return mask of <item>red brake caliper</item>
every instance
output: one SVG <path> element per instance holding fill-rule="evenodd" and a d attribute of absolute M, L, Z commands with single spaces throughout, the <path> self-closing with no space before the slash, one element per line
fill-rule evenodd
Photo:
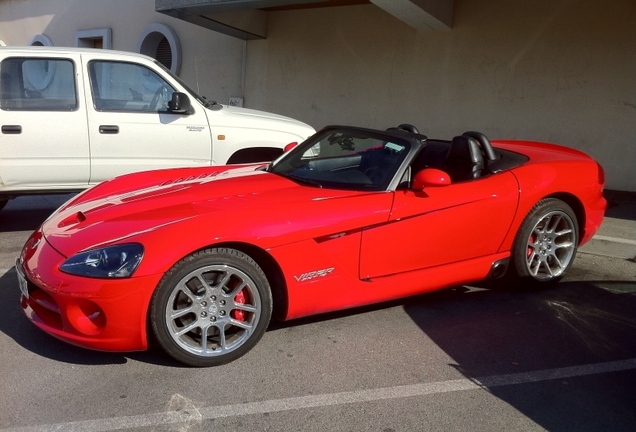
<path fill-rule="evenodd" d="M 232 310 L 231 315 L 235 320 L 243 322 L 245 319 L 246 311 L 236 309 Z M 246 302 L 246 297 L 244 293 L 244 290 L 241 290 L 236 296 L 234 300 L 236 304 L 245 304 Z"/>
<path fill-rule="evenodd" d="M 536 243 L 537 238 L 536 234 L 533 233 L 530 237 L 530 240 L 533 244 Z M 532 255 L 533 249 L 532 247 L 528 246 L 527 251 L 527 256 L 528 258 Z"/>

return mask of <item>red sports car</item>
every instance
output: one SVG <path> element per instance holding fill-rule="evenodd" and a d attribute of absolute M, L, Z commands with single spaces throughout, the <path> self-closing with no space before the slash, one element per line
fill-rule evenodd
<path fill-rule="evenodd" d="M 28 240 L 16 264 L 24 312 L 35 325 L 63 341 L 98 350 L 126 351 L 146 349 L 151 334 L 172 357 L 191 366 L 211 366 L 233 361 L 251 349 L 263 335 L 272 316 L 285 320 L 409 296 L 482 279 L 514 275 L 510 283 L 550 284 L 561 278 L 573 262 L 578 246 L 592 238 L 602 221 L 606 204 L 602 194 L 605 173 L 599 164 L 580 151 L 544 143 L 517 141 L 490 141 L 481 133 L 467 132 L 448 141 L 428 139 L 409 124 L 385 131 L 339 126 L 325 128 L 268 165 L 183 168 L 131 174 L 107 181 L 78 195 L 55 212 Z"/>

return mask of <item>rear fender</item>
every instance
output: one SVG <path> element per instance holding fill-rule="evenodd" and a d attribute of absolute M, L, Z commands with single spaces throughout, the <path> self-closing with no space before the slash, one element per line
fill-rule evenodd
<path fill-rule="evenodd" d="M 606 203 L 602 195 L 602 189 L 598 182 L 596 163 L 591 159 L 587 161 L 559 161 L 551 163 L 526 165 L 512 170 L 519 184 L 520 197 L 519 205 L 510 229 L 499 251 L 510 251 L 518 231 L 523 221 L 534 205 L 544 198 L 549 197 L 554 197 L 562 200 L 573 208 L 579 224 L 579 245 L 584 244 L 595 234 L 603 219 Z"/>

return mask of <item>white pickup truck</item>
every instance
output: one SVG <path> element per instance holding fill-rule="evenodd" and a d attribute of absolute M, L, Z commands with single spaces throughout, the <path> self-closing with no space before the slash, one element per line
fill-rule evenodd
<path fill-rule="evenodd" d="M 276 158 L 289 143 L 302 141 L 316 131 L 308 125 L 283 116 L 209 102 L 200 96 L 154 59 L 139 54 L 106 50 L 44 47 L 0 47 L 0 210 L 9 199 L 20 195 L 68 192 L 80 190 L 115 176 L 135 171 L 182 166 L 199 166 L 266 161 Z"/>

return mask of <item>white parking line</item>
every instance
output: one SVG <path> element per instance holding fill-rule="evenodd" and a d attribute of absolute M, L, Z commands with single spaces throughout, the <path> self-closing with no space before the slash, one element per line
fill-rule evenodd
<path fill-rule="evenodd" d="M 338 405 L 405 398 L 460 391 L 483 389 L 577 377 L 636 369 L 636 358 L 626 360 L 504 375 L 499 375 L 474 379 L 461 379 L 374 389 L 268 400 L 257 402 L 207 407 L 198 409 L 192 406 L 182 410 L 141 415 L 120 417 L 7 429 L 0 432 L 51 432 L 56 431 L 75 432 L 98 432 L 183 423 L 193 423 L 220 418 L 269 413 Z"/>
<path fill-rule="evenodd" d="M 625 239 L 621 238 L 611 237 L 599 235 L 595 235 L 592 239 L 599 240 L 608 241 L 610 242 L 626 244 L 632 245 L 636 245 L 636 240 Z"/>

